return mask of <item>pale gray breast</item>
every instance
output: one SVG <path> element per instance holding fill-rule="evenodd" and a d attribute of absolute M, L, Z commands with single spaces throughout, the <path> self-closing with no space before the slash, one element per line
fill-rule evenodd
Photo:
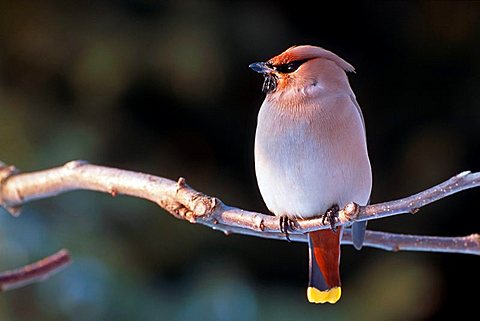
<path fill-rule="evenodd" d="M 361 116 L 348 96 L 333 96 L 322 99 L 323 107 L 318 105 L 298 107 L 295 113 L 282 112 L 282 109 L 268 103 L 263 104 L 259 113 L 255 144 L 255 166 L 260 191 L 268 208 L 276 215 L 285 215 L 305 217 L 323 214 L 333 203 L 343 206 L 351 200 L 364 205 L 368 200 L 371 188 L 371 172 L 366 147 L 364 129 Z"/>

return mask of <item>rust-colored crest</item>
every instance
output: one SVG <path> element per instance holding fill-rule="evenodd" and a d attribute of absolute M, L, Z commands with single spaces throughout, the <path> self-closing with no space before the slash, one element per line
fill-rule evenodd
<path fill-rule="evenodd" d="M 354 67 L 344 60 L 332 52 L 319 47 L 308 45 L 303 45 L 299 46 L 293 46 L 289 48 L 280 54 L 270 59 L 267 63 L 274 65 L 274 66 L 287 64 L 293 61 L 314 59 L 315 58 L 324 58 L 330 60 L 334 62 L 340 67 L 344 70 L 348 72 L 354 72 Z"/>

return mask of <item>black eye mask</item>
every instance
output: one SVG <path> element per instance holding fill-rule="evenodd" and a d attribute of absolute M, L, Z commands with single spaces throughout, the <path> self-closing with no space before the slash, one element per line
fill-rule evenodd
<path fill-rule="evenodd" d="M 297 70 L 303 63 L 307 61 L 308 60 L 296 60 L 298 61 L 293 61 L 285 64 L 277 65 L 273 65 L 272 67 L 275 71 L 286 74 L 289 73 L 291 73 Z"/>

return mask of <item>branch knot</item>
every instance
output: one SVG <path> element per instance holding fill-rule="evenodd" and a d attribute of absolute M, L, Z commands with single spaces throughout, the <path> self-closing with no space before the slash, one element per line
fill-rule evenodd
<path fill-rule="evenodd" d="M 11 176 L 19 173 L 20 172 L 15 166 L 11 165 L 6 165 L 5 163 L 1 162 L 0 163 L 0 186 L 2 186 L 3 182 Z"/>
<path fill-rule="evenodd" d="M 4 185 L 8 178 L 16 174 L 20 173 L 20 172 L 15 166 L 11 165 L 7 165 L 4 163 L 0 161 L 0 206 L 5 208 L 8 213 L 15 217 L 19 216 L 21 211 L 21 207 L 19 206 L 11 206 L 3 199 L 1 191 Z"/>
<path fill-rule="evenodd" d="M 360 205 L 354 202 L 349 202 L 344 208 L 339 211 L 339 215 L 344 216 L 346 220 L 351 221 L 355 220 L 357 219 L 360 212 Z"/>
<path fill-rule="evenodd" d="M 88 161 L 82 160 L 75 160 L 68 162 L 63 166 L 67 169 L 75 169 L 79 167 L 84 165 L 89 164 Z"/>
<path fill-rule="evenodd" d="M 186 209 L 178 211 L 181 217 L 195 224 L 197 218 L 201 217 L 205 220 L 205 217 L 210 215 L 214 212 L 217 207 L 221 202 L 219 199 L 204 194 L 196 191 L 189 186 L 184 178 L 180 177 L 175 185 L 175 195 L 177 199 L 181 201 L 181 205 Z"/>

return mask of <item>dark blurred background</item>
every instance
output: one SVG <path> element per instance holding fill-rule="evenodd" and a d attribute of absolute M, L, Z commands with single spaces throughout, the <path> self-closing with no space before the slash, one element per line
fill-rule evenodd
<path fill-rule="evenodd" d="M 267 212 L 256 186 L 253 159 L 253 143 L 257 112 L 264 96 L 261 92 L 262 78 L 247 68 L 250 62 L 265 60 L 294 44 L 315 44 L 333 51 L 354 65 L 358 71 L 349 78 L 364 113 L 374 177 L 373 202 L 390 200 L 418 192 L 462 171 L 480 169 L 480 4 L 476 2 L 335 2 L 313 8 L 309 2 L 177 1 L 20 1 L 0 1 L 0 160 L 26 171 L 48 168 L 76 159 L 178 179 L 181 175 L 195 188 L 240 208 Z M 335 305 L 311 305 L 306 301 L 307 269 L 307 249 L 305 245 L 235 235 L 228 237 L 207 228 L 174 219 L 151 202 L 90 192 L 75 192 L 28 204 L 19 218 L 13 218 L 0 209 L 0 270 L 10 269 L 38 259 L 66 246 L 71 252 L 75 263 L 47 281 L 0 295 L 0 320 L 432 320 L 478 314 L 479 258 L 468 255 L 402 252 L 394 253 L 366 248 L 359 252 L 344 245 L 342 258 L 343 298 Z M 478 190 L 464 191 L 425 208 L 416 215 L 403 215 L 369 223 L 371 229 L 418 234 L 456 236 L 479 232 Z"/>

